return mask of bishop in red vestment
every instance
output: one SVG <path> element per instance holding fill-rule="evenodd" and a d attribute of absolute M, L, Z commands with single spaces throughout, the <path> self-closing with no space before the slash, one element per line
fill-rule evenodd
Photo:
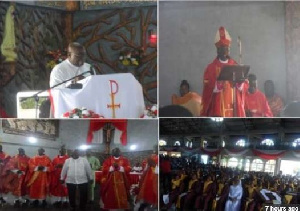
<path fill-rule="evenodd" d="M 129 190 L 130 188 L 129 179 L 129 175 L 131 168 L 128 159 L 122 156 L 119 148 L 112 149 L 112 156 L 105 160 L 103 164 L 103 178 L 104 180 L 102 184 L 102 189 L 101 194 L 104 205 L 104 209 L 131 209 L 129 204 L 130 198 Z"/>
<path fill-rule="evenodd" d="M 229 57 L 229 48 L 231 43 L 231 39 L 229 34 L 224 27 L 220 27 L 216 35 L 215 42 L 217 49 L 217 57 L 212 63 L 208 65 L 204 73 L 204 77 L 202 101 L 202 107 L 201 116 L 228 117 L 234 117 L 233 106 L 233 86 L 231 82 L 227 81 L 217 81 L 217 79 L 223 66 L 226 65 L 233 65 L 237 64 L 234 60 Z M 245 117 L 244 105 L 244 101 L 247 84 L 248 83 L 244 82 L 236 85 L 236 115 L 239 117 Z"/>
<path fill-rule="evenodd" d="M 51 173 L 50 192 L 50 194 L 56 198 L 55 206 L 59 206 L 63 204 L 64 202 L 66 206 L 67 201 L 68 191 L 66 186 L 60 182 L 60 178 L 62 169 L 65 162 L 69 157 L 70 156 L 66 155 L 66 149 L 62 147 L 59 152 L 61 153 L 55 157 L 52 162 L 53 170 Z"/>
<path fill-rule="evenodd" d="M 22 205 L 20 204 L 25 202 L 22 197 L 23 197 L 28 194 L 27 193 L 26 180 L 26 176 L 28 172 L 28 163 L 30 159 L 25 153 L 25 151 L 22 147 L 18 149 L 19 153 L 18 154 L 12 157 L 7 165 L 7 169 L 11 172 L 10 173 L 6 181 L 5 186 L 16 198 L 15 203 L 16 207 Z"/>
<path fill-rule="evenodd" d="M 245 107 L 245 111 L 246 109 L 247 116 L 254 117 L 273 117 L 273 115 L 268 103 L 268 102 L 265 96 L 261 91 L 257 89 L 257 79 L 255 75 L 253 74 L 249 74 L 248 78 L 249 82 L 249 88 L 246 94 Z"/>
<path fill-rule="evenodd" d="M 52 170 L 52 163 L 50 158 L 44 154 L 45 150 L 41 147 L 38 151 L 38 155 L 37 155 L 33 157 L 29 160 L 29 180 L 27 185 L 29 188 L 29 195 L 31 199 L 36 199 L 33 203 L 34 207 L 38 205 L 38 200 L 43 200 L 42 205 L 42 206 L 46 206 L 46 202 L 45 199 L 49 192 L 50 174 Z"/>
<path fill-rule="evenodd" d="M 10 158 L 10 156 L 4 152 L 2 150 L 2 145 L 0 145 L 0 204 L 3 204 L 7 202 L 3 199 L 3 194 L 6 193 L 7 193 L 7 191 L 4 186 L 4 183 L 6 179 L 7 175 L 7 171 L 6 166 L 7 168 L 7 163 L 9 162 Z"/>

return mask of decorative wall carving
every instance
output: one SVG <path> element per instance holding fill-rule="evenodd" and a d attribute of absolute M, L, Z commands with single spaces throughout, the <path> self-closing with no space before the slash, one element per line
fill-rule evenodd
<path fill-rule="evenodd" d="M 4 120 L 3 118 L 2 123 L 2 128 L 4 133 L 27 136 L 33 136 L 37 138 L 54 139 L 58 136 L 59 126 L 59 121 L 57 120 L 32 120 L 12 119 L 8 119 Z"/>
<path fill-rule="evenodd" d="M 151 43 L 148 34 L 149 30 L 154 29 L 156 30 L 157 22 L 156 18 L 157 14 L 156 7 L 144 7 L 140 8 L 134 8 L 107 10 L 83 12 L 79 12 L 74 15 L 73 40 L 83 43 L 87 50 L 88 62 L 94 64 L 98 72 L 102 74 L 111 73 L 132 73 L 141 84 L 143 87 L 145 99 L 148 103 L 156 103 L 157 81 L 157 47 L 155 43 Z M 125 50 L 141 52 L 144 52 L 140 60 L 140 65 L 136 67 L 130 66 L 124 66 L 119 60 L 120 52 L 125 51 Z"/>

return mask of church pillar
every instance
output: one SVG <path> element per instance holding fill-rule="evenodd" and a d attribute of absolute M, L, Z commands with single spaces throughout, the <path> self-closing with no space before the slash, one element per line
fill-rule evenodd
<path fill-rule="evenodd" d="M 243 157 L 242 168 L 240 168 L 244 171 L 245 171 L 246 165 L 246 157 Z"/>
<path fill-rule="evenodd" d="M 263 170 L 261 171 L 265 172 L 265 168 L 267 160 L 266 162 L 266 160 L 262 160 L 263 162 Z"/>
<path fill-rule="evenodd" d="M 274 175 L 277 175 L 279 172 L 280 171 L 281 159 L 277 159 L 276 161 Z"/>
<path fill-rule="evenodd" d="M 228 167 L 229 159 L 232 157 L 228 157 L 226 160 L 226 167 Z"/>
<path fill-rule="evenodd" d="M 253 161 L 254 160 L 252 156 L 249 160 L 250 160 L 249 172 L 250 171 L 252 171 L 252 167 Z"/>

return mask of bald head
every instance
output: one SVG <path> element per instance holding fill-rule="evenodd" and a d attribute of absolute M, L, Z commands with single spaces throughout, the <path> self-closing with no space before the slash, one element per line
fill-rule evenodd
<path fill-rule="evenodd" d="M 86 53 L 86 49 L 85 51 L 84 45 L 83 47 L 80 43 L 74 42 L 72 43 L 70 43 L 68 47 L 68 58 L 71 63 L 75 66 L 79 67 L 83 65 L 85 61 Z"/>
<path fill-rule="evenodd" d="M 23 148 L 19 148 L 18 151 L 19 151 L 19 155 L 23 156 L 24 154 L 25 156 L 25 150 Z"/>
<path fill-rule="evenodd" d="M 113 156 L 118 158 L 119 156 L 120 158 L 121 152 L 119 148 L 116 148 L 112 150 L 112 154 Z"/>
<path fill-rule="evenodd" d="M 38 155 L 40 156 L 44 155 L 45 150 L 43 148 L 39 148 L 38 151 Z"/>

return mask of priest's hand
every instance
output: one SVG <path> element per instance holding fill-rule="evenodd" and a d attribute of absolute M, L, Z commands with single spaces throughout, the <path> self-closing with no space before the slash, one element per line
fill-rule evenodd
<path fill-rule="evenodd" d="M 112 166 L 110 166 L 109 171 L 110 172 L 114 171 L 114 167 Z"/>
<path fill-rule="evenodd" d="M 38 171 L 44 171 L 45 167 L 43 166 L 38 166 Z"/>
<path fill-rule="evenodd" d="M 77 83 L 77 81 L 81 80 L 85 78 L 84 76 L 79 76 L 75 78 L 74 82 Z"/>
<path fill-rule="evenodd" d="M 121 172 L 125 172 L 123 165 L 122 167 L 121 165 L 119 171 Z"/>
<path fill-rule="evenodd" d="M 224 82 L 222 81 L 216 81 L 215 86 L 213 90 L 213 93 L 218 93 L 222 91 L 224 87 Z"/>

